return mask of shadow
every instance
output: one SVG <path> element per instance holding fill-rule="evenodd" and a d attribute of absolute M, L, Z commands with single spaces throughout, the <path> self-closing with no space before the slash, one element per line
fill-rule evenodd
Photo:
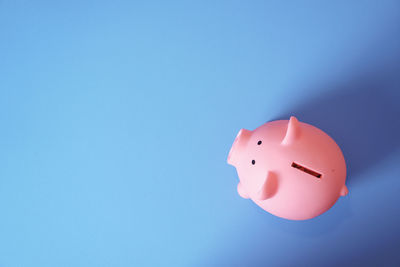
<path fill-rule="evenodd" d="M 342 149 L 347 165 L 347 183 L 351 185 L 361 178 L 360 173 L 377 164 L 386 158 L 400 146 L 400 101 L 399 97 L 400 87 L 399 71 L 400 65 L 392 64 L 385 69 L 380 69 L 379 73 L 373 71 L 360 74 L 350 79 L 343 80 L 339 83 L 328 84 L 329 93 L 309 99 L 276 119 L 287 119 L 292 115 L 296 116 L 299 120 L 313 125 L 321 129 L 330 135 Z M 327 84 L 322 86 L 326 88 Z"/>
<path fill-rule="evenodd" d="M 303 95 L 297 105 L 289 107 L 276 117 L 267 116 L 268 121 L 282 119 L 288 119 L 292 115 L 296 116 L 300 121 L 314 125 L 330 135 L 342 149 L 347 165 L 347 184 L 351 193 L 351 186 L 371 176 L 362 174 L 386 159 L 400 148 L 400 46 L 399 29 L 396 23 L 393 30 L 384 33 L 375 43 L 368 45 L 360 54 L 360 58 L 348 66 L 344 65 L 339 67 L 347 70 L 338 74 L 334 81 L 323 78 L 316 82 L 314 90 L 304 90 L 308 92 L 315 92 L 315 95 Z M 339 198 L 338 202 L 327 212 L 313 219 L 304 221 L 290 221 L 279 218 L 267 213 L 254 205 L 250 208 L 251 212 L 247 216 L 242 223 L 237 223 L 239 230 L 231 234 L 232 238 L 227 245 L 225 239 L 223 249 L 217 256 L 212 258 L 210 266 L 264 266 L 277 259 L 291 267 L 296 260 L 298 266 L 304 266 L 302 254 L 294 255 L 287 255 L 299 245 L 311 242 L 331 241 L 334 232 L 339 231 L 345 223 L 349 227 L 358 227 L 365 218 L 360 218 L 358 213 L 352 209 L 352 203 L 351 198 Z M 344 263 L 342 255 L 336 260 L 338 264 L 354 262 L 354 258 L 361 257 L 367 261 L 371 257 L 366 257 L 364 251 L 356 251 L 357 255 L 348 254 Z M 340 246 L 347 243 L 346 239 L 336 239 L 331 247 Z M 382 259 L 385 251 L 377 248 L 377 258 Z M 297 243 L 293 246 L 285 245 L 285 241 Z M 326 266 L 328 260 L 332 261 L 333 258 L 323 259 Z M 394 243 L 390 240 L 384 241 L 388 244 Z"/>
<path fill-rule="evenodd" d="M 350 76 L 338 77 L 335 82 L 319 82 L 318 88 L 325 88 L 321 94 L 302 98 L 298 105 L 288 110 L 272 120 L 287 119 L 292 115 L 296 116 L 300 121 L 314 125 L 329 134 L 338 144 L 341 148 L 345 157 L 347 166 L 347 185 L 351 186 L 363 179 L 362 173 L 383 161 L 400 148 L 400 49 L 385 51 L 390 54 L 390 60 L 383 61 L 363 71 L 357 70 L 349 71 Z M 328 237 L 328 235 L 338 230 L 343 223 L 354 222 L 354 213 L 351 202 L 346 198 L 339 198 L 338 202 L 324 214 L 310 220 L 302 221 L 291 221 L 279 218 L 265 212 L 255 205 L 251 207 L 253 213 L 248 223 L 251 230 L 241 234 L 235 233 L 237 235 L 230 247 L 226 248 L 229 257 L 216 257 L 211 265 L 220 266 L 242 266 L 247 265 L 250 257 L 251 261 L 251 266 L 266 266 L 271 257 L 264 249 L 271 246 L 270 236 L 281 236 L 288 235 L 297 242 L 310 242 Z M 274 259 L 281 257 L 290 266 L 294 261 L 285 257 L 285 250 L 277 250 Z M 239 250 L 251 257 L 235 252 Z M 280 242 L 277 246 L 283 246 Z"/>

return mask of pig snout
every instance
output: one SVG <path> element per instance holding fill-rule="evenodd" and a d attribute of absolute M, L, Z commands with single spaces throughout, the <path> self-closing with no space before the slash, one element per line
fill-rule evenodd
<path fill-rule="evenodd" d="M 252 132 L 248 130 L 244 129 L 241 129 L 237 135 L 235 139 L 228 155 L 227 162 L 227 163 L 231 165 L 236 166 L 240 159 L 240 155 L 244 149 L 247 142 L 250 137 Z"/>

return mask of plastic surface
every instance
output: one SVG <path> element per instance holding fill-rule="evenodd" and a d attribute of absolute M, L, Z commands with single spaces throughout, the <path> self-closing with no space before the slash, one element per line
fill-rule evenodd
<path fill-rule="evenodd" d="M 239 178 L 237 190 L 241 197 L 251 199 L 260 207 L 274 215 L 291 220 L 304 220 L 313 218 L 323 213 L 333 206 L 339 197 L 347 195 L 349 189 L 345 186 L 346 174 L 346 165 L 342 152 L 333 139 L 321 130 L 311 125 L 300 122 L 293 116 L 288 120 L 281 120 L 269 122 L 252 131 L 244 129 L 240 130 L 233 144 L 228 156 L 228 163 L 236 167 Z"/>

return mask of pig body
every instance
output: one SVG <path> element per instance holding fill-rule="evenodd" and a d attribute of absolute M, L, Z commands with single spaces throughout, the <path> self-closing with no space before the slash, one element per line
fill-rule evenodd
<path fill-rule="evenodd" d="M 298 121 L 294 116 L 288 120 L 281 120 L 269 122 L 252 131 L 242 129 L 238 134 L 229 153 L 228 163 L 236 167 L 239 178 L 237 190 L 240 196 L 251 199 L 259 206 L 274 215 L 291 220 L 304 220 L 312 218 L 323 213 L 333 206 L 339 197 L 347 195 L 348 191 L 345 185 L 346 175 L 346 165 L 342 152 L 333 139 L 321 130 L 311 125 Z"/>

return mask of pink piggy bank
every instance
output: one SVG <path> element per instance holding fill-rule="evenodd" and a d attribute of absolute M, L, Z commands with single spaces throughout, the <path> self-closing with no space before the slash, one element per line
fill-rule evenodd
<path fill-rule="evenodd" d="M 281 120 L 269 122 L 252 131 L 241 129 L 234 142 L 228 156 L 227 162 L 236 167 L 239 178 L 237 189 L 240 196 L 247 199 L 252 199 L 258 206 L 274 215 L 291 220 L 306 220 L 317 216 L 323 213 L 333 206 L 339 197 L 347 195 L 348 190 L 345 184 L 346 176 L 346 165 L 342 152 L 333 139 L 321 130 L 311 125 L 300 122 L 293 116 L 288 120 Z"/>

